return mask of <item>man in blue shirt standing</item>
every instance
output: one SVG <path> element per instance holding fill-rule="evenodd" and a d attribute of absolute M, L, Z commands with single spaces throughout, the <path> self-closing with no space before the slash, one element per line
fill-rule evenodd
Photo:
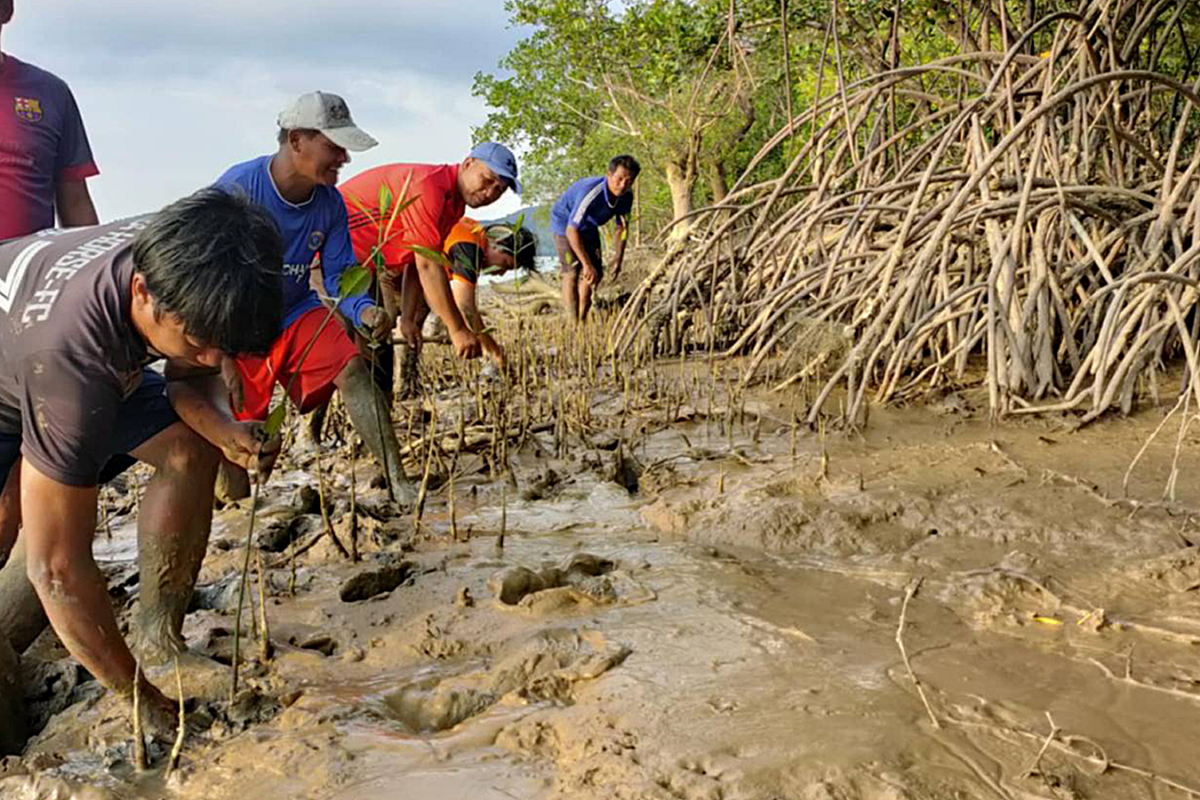
<path fill-rule="evenodd" d="M 345 101 L 337 95 L 314 91 L 300 97 L 279 115 L 278 152 L 233 166 L 216 182 L 219 187 L 238 187 L 273 216 L 284 238 L 284 314 L 282 331 L 266 357 L 243 356 L 225 361 L 222 370 L 233 390 L 235 408 L 240 419 L 266 420 L 275 381 L 290 389 L 291 399 L 303 414 L 327 403 L 336 388 L 341 391 L 352 425 L 384 468 L 389 489 L 400 505 L 409 505 L 413 492 L 402 468 L 388 403 L 371 378 L 369 367 L 342 324 L 326 320 L 330 311 L 321 303 L 338 297 L 342 274 L 357 261 L 350 237 L 345 203 L 336 188 L 340 168 L 351 161 L 347 151 L 361 152 L 378 143 L 354 124 Z M 379 339 L 390 337 L 391 319 L 366 293 L 338 299 L 337 309 L 348 323 L 368 337 Z"/>
<path fill-rule="evenodd" d="M 640 165 L 632 155 L 619 155 L 611 160 L 606 175 L 577 180 L 557 201 L 552 209 L 551 222 L 562 271 L 562 295 L 564 306 L 573 321 L 585 322 L 591 305 L 592 293 L 604 277 L 599 228 L 616 216 L 616 249 L 612 272 L 613 279 L 619 276 L 627 240 L 628 218 L 633 206 L 632 186 L 640 171 Z"/>

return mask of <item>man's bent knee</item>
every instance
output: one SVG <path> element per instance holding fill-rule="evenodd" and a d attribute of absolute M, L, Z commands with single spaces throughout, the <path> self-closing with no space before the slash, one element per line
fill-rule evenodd
<path fill-rule="evenodd" d="M 218 449 L 182 422 L 176 422 L 134 450 L 132 455 L 154 466 L 158 471 L 194 477 L 210 474 L 214 475 L 223 456 Z"/>

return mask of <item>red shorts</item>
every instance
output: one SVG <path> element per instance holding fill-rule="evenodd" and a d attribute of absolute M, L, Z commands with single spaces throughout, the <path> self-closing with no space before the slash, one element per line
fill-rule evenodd
<path fill-rule="evenodd" d="M 358 349 L 336 316 L 321 327 L 330 313 L 326 308 L 317 308 L 304 313 L 285 329 L 272 346 L 267 357 L 246 355 L 237 357 L 235 361 L 242 378 L 244 397 L 244 408 L 235 414 L 239 420 L 265 420 L 268 416 L 273 387 L 276 381 L 285 387 L 291 383 L 290 397 L 303 414 L 327 402 L 335 390 L 334 381 L 350 360 L 358 354 Z M 316 340 L 301 364 L 301 358 L 315 335 Z"/>

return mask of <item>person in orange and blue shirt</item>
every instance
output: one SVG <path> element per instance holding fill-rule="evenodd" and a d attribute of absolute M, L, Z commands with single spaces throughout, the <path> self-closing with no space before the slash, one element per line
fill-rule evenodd
<path fill-rule="evenodd" d="M 502 223 L 485 226 L 470 217 L 464 217 L 455 226 L 445 240 L 443 249 L 448 261 L 445 268 L 455 303 L 467 324 L 476 333 L 484 350 L 502 370 L 505 365 L 505 350 L 485 330 L 476 300 L 476 290 L 479 278 L 485 274 L 502 275 L 515 267 L 530 272 L 535 270 L 536 242 L 533 233 L 526 227 L 517 228 Z M 420 326 L 424 321 L 423 314 L 417 321 Z"/>

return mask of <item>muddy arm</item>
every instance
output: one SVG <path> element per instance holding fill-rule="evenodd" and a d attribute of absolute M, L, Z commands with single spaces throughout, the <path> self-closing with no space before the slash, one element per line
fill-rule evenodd
<path fill-rule="evenodd" d="M 49 478 L 24 459 L 21 468 L 21 498 L 27 553 L 28 575 L 55 630 L 72 655 L 105 686 L 119 692 L 131 692 L 135 673 L 134 659 L 118 629 L 104 579 L 92 556 L 92 541 L 96 524 L 97 488 L 68 486 Z"/>
<path fill-rule="evenodd" d="M 480 345 L 477 338 L 466 325 L 454 300 L 444 268 L 434 261 L 419 254 L 416 257 L 416 267 L 425 299 L 431 308 L 445 323 L 458 356 L 464 358 L 477 358 L 480 354 Z"/>
<path fill-rule="evenodd" d="M 451 282 L 451 287 L 455 302 L 468 326 L 475 332 L 484 350 L 496 363 L 501 368 L 505 367 L 505 349 L 495 341 L 493 337 L 484 331 L 483 319 L 477 307 L 476 298 L 476 285 L 456 280 Z"/>

